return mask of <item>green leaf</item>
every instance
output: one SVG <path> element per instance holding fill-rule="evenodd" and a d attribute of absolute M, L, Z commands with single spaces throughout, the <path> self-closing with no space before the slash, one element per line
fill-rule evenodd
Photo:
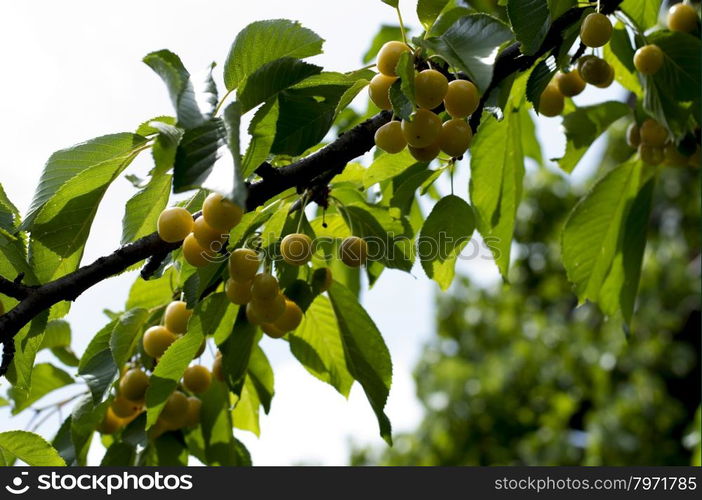
<path fill-rule="evenodd" d="M 398 8 L 399 2 L 399 0 L 380 0 L 384 3 L 392 7 L 397 8 Z"/>
<path fill-rule="evenodd" d="M 394 188 L 392 197 L 390 201 L 390 205 L 398 208 L 404 213 L 409 213 L 412 203 L 415 199 L 415 193 L 423 183 L 433 176 L 435 172 L 434 171 L 426 169 L 413 174 L 405 179 Z"/>
<path fill-rule="evenodd" d="M 697 37 L 687 33 L 662 30 L 651 34 L 648 38 L 649 43 L 657 45 L 665 55 L 663 67 L 653 75 L 653 79 L 661 92 L 665 93 L 671 99 L 686 102 L 694 101 L 699 102 L 700 96 L 700 88 L 702 84 L 700 80 L 701 65 L 699 56 L 702 51 L 702 41 Z"/>
<path fill-rule="evenodd" d="M 329 101 L 321 101 L 310 95 L 304 95 L 289 90 L 279 93 L 279 113 L 276 128 L 276 135 L 271 148 L 272 153 L 277 154 L 295 156 L 301 155 L 309 148 L 319 143 L 324 137 L 332 125 L 336 111 L 336 106 L 341 96 L 336 100 Z"/>
<path fill-rule="evenodd" d="M 95 214 L 106 190 L 137 154 L 145 139 L 131 134 L 121 134 L 96 140 L 52 156 L 43 176 L 56 174 L 45 182 L 43 177 L 33 206 L 45 200 L 32 220 L 31 226 L 30 257 L 38 279 L 45 283 L 74 271 L 79 265 Z M 86 167 L 80 171 L 73 170 L 74 162 Z M 42 184 L 57 189 L 49 196 L 45 196 L 53 189 L 43 189 Z M 53 181 L 62 176 L 64 181 L 60 186 Z M 68 178 L 67 170 L 72 170 L 76 174 Z M 68 162 L 72 167 L 64 167 Z"/>
<path fill-rule="evenodd" d="M 190 75 L 177 55 L 167 50 L 160 50 L 146 55 L 143 60 L 150 68 L 160 76 L 166 85 L 176 113 L 178 124 L 187 130 L 200 126 L 205 120 L 198 106 Z"/>
<path fill-rule="evenodd" d="M 222 353 L 222 368 L 225 380 L 231 392 L 237 395 L 239 395 L 244 384 L 252 352 L 258 333 L 257 328 L 246 320 L 245 312 L 245 308 L 240 308 L 231 333 L 223 344 L 219 344 L 219 348 Z"/>
<path fill-rule="evenodd" d="M 512 241 L 517 210 L 521 198 L 524 173 L 524 155 L 521 140 L 522 136 L 520 110 L 508 109 L 503 122 L 497 122 L 492 116 L 485 119 L 471 147 L 471 165 L 470 198 L 475 211 L 478 230 L 490 248 L 503 278 L 507 279 Z"/>
<path fill-rule="evenodd" d="M 0 433 L 0 451 L 4 457 L 15 457 L 30 466 L 65 466 L 66 464 L 55 448 L 54 448 L 40 436 L 30 432 L 17 430 Z"/>
<path fill-rule="evenodd" d="M 238 99 L 242 106 L 242 113 L 248 111 L 282 91 L 311 76 L 320 73 L 322 68 L 291 57 L 286 57 L 266 63 L 248 77 L 244 86 L 238 91 Z"/>
<path fill-rule="evenodd" d="M 400 80 L 400 89 L 407 99 L 413 106 L 416 104 L 415 95 L 415 74 L 414 59 L 410 52 L 403 52 L 398 61 L 396 68 L 396 72 Z"/>
<path fill-rule="evenodd" d="M 71 340 L 71 329 L 68 322 L 61 320 L 54 320 L 47 323 L 45 331 L 40 348 L 40 349 L 50 349 L 60 347 L 66 347 L 70 346 Z"/>
<path fill-rule="evenodd" d="M 564 13 L 568 10 L 572 8 L 577 6 L 577 0 L 548 0 L 549 7 L 551 12 L 551 19 L 557 19 Z"/>
<path fill-rule="evenodd" d="M 347 366 L 342 341 L 342 335 L 331 305 L 327 297 L 321 295 L 316 297 L 305 313 L 303 320 L 299 327 L 288 335 L 291 352 L 312 375 L 331 385 L 344 397 L 348 397 L 353 382 L 353 378 Z"/>
<path fill-rule="evenodd" d="M 20 396 L 21 403 L 16 405 L 12 412 L 14 416 L 24 410 L 51 392 L 58 389 L 74 383 L 73 378 L 67 373 L 59 368 L 47 363 L 41 363 L 34 366 L 32 377 L 32 384 L 29 393 L 27 397 Z M 13 392 L 11 387 L 10 394 Z"/>
<path fill-rule="evenodd" d="M 537 113 L 541 95 L 547 86 L 551 81 L 556 72 L 556 66 L 547 62 L 549 60 L 543 60 L 535 65 L 529 76 L 526 86 L 526 96 L 528 101 L 533 103 L 534 109 Z"/>
<path fill-rule="evenodd" d="M 242 163 L 240 151 L 240 126 L 242 110 L 238 101 L 234 101 L 225 108 L 224 113 L 224 122 L 227 133 L 227 142 L 233 161 L 233 168 L 232 191 L 229 198 L 240 207 L 246 207 L 247 189 L 242 172 Z"/>
<path fill-rule="evenodd" d="M 277 99 L 273 99 L 262 106 L 256 111 L 249 125 L 248 130 L 251 137 L 246 153 L 243 160 L 242 171 L 243 178 L 249 177 L 260 164 L 267 160 L 276 134 L 276 128 L 279 112 L 279 107 Z"/>
<path fill-rule="evenodd" d="M 631 323 L 639 283 L 644 252 L 646 244 L 647 227 L 652 207 L 655 178 L 650 178 L 639 191 L 634 200 L 624 222 L 624 226 L 616 254 L 609 273 L 600 293 L 599 304 L 605 314 L 614 315 L 620 311 L 627 325 Z"/>
<path fill-rule="evenodd" d="M 412 166 L 418 163 L 416 159 L 409 153 L 408 149 L 404 149 L 402 152 L 395 154 L 383 153 L 377 157 L 364 173 L 363 180 L 364 187 L 368 188 L 373 185 L 395 177 L 401 174 Z"/>
<path fill-rule="evenodd" d="M 448 61 L 451 65 L 467 74 L 474 82 L 481 92 L 485 91 L 492 77 L 493 66 L 500 46 L 504 43 L 512 39 L 513 35 L 509 27 L 497 19 L 484 14 L 473 14 L 459 19 L 440 36 L 430 38 L 424 41 L 427 46 Z"/>
<path fill-rule="evenodd" d="M 208 119 L 212 118 L 219 102 L 217 86 L 214 80 L 213 71 L 216 66 L 216 62 L 211 62 L 205 73 L 205 77 L 195 89 L 201 94 L 201 98 L 200 102 L 204 104 L 205 108 L 203 111 L 204 117 Z"/>
<path fill-rule="evenodd" d="M 434 23 L 439 15 L 449 2 L 449 0 L 419 0 L 416 9 L 417 15 L 424 29 L 428 31 Z"/>
<path fill-rule="evenodd" d="M 155 424 L 168 398 L 176 388 L 186 369 L 194 358 L 204 339 L 202 332 L 197 329 L 190 329 L 187 334 L 181 337 L 171 345 L 161 358 L 152 375 L 146 395 L 147 419 L 147 429 Z"/>
<path fill-rule="evenodd" d="M 144 326 L 150 315 L 148 310 L 141 308 L 127 310 L 119 319 L 112 332 L 110 339 L 110 349 L 117 368 L 123 366 L 133 355 L 144 328 Z"/>
<path fill-rule="evenodd" d="M 107 391 L 117 374 L 118 369 L 114 361 L 110 347 L 110 342 L 113 331 L 119 320 L 115 319 L 100 330 L 93 337 L 80 360 L 78 370 L 78 374 L 84 378 L 90 389 L 94 404 L 100 403 L 103 399 Z"/>
<path fill-rule="evenodd" d="M 157 120 L 149 122 L 150 126 L 154 128 L 158 131 L 152 146 L 152 155 L 154 159 L 155 167 L 151 173 L 152 176 L 162 175 L 168 172 L 174 165 L 178 145 L 183 137 L 184 129 L 175 126 L 175 118 L 172 123 L 167 123 Z"/>
<path fill-rule="evenodd" d="M 429 36 L 438 36 L 444 33 L 449 28 L 459 19 L 468 15 L 475 13 L 475 10 L 471 8 L 461 6 L 459 7 L 454 7 L 444 11 L 438 18 L 428 33 Z"/>
<path fill-rule="evenodd" d="M 625 0 L 620 4 L 620 9 L 630 17 L 635 23 L 641 33 L 657 24 L 661 4 L 663 0 Z"/>
<path fill-rule="evenodd" d="M 392 445 L 391 426 L 390 421 L 383 411 L 388 397 L 392 379 L 392 364 L 388 350 L 383 339 L 374 322 L 359 303 L 356 296 L 340 283 L 334 281 L 328 292 L 331 303 L 335 313 L 341 334 L 341 339 L 347 366 L 350 374 L 360 383 L 377 417 L 381 435 L 388 443 Z"/>
<path fill-rule="evenodd" d="M 226 131 L 221 119 L 212 119 L 194 128 L 186 130 L 176 152 L 174 167 L 173 190 L 177 193 L 200 187 L 209 175 L 219 155 L 219 148 L 223 145 Z"/>
<path fill-rule="evenodd" d="M 44 311 L 35 317 L 29 324 L 24 327 L 16 334 L 14 339 L 16 351 L 14 357 L 7 375 L 8 380 L 13 384 L 13 397 L 17 403 L 23 400 L 21 399 L 28 396 L 32 383 L 32 373 L 36 355 L 42 343 L 45 329 L 48 317 L 48 312 Z"/>
<path fill-rule="evenodd" d="M 250 455 L 243 444 L 234 438 L 232 431 L 233 426 L 231 418 L 229 394 L 225 385 L 215 381 L 205 394 L 201 395 L 202 402 L 201 423 L 203 439 L 205 446 L 205 456 L 207 465 L 236 466 L 252 465 Z"/>
<path fill-rule="evenodd" d="M 71 439 L 73 446 L 76 465 L 86 465 L 88 450 L 95 430 L 102 420 L 110 403 L 109 399 L 95 406 L 92 396 L 88 395 L 79 401 L 74 408 L 71 417 Z"/>
<path fill-rule="evenodd" d="M 114 441 L 107 450 L 101 461 L 100 466 L 104 467 L 107 466 L 118 466 L 122 467 L 133 466 L 136 456 L 136 450 L 134 446 L 128 443 L 118 441 Z"/>
<path fill-rule="evenodd" d="M 111 351 L 108 349 L 104 349 L 91 358 L 86 362 L 84 368 L 78 372 L 85 380 L 90 390 L 95 404 L 99 404 L 105 397 L 111 385 L 115 379 L 118 373 L 118 368 L 114 361 Z"/>
<path fill-rule="evenodd" d="M 75 448 L 72 441 L 71 430 L 72 417 L 70 414 L 62 423 L 51 444 L 57 450 L 68 466 L 74 465 L 76 460 L 76 455 Z"/>
<path fill-rule="evenodd" d="M 115 169 L 124 168 L 133 158 L 135 151 L 144 145 L 146 139 L 139 135 L 128 133 L 121 133 L 98 137 L 52 154 L 44 167 L 42 175 L 25 219 L 22 225 L 22 230 L 29 230 L 32 226 L 36 217 L 48 201 L 55 197 L 63 185 L 83 172 L 97 166 L 112 165 Z"/>
<path fill-rule="evenodd" d="M 507 11 L 511 25 L 516 35 L 516 39 L 520 42 L 522 54 L 533 55 L 540 47 L 551 25 L 551 15 L 548 3 L 541 0 L 508 0 L 507 5 Z"/>
<path fill-rule="evenodd" d="M 382 46 L 389 41 L 400 40 L 402 36 L 402 32 L 399 26 L 382 25 L 372 41 L 370 46 L 364 55 L 362 63 L 367 64 L 376 58 L 377 54 Z"/>
<path fill-rule="evenodd" d="M 559 160 L 559 166 L 568 173 L 572 172 L 592 144 L 601 134 L 605 132 L 612 123 L 631 112 L 630 108 L 623 102 L 609 101 L 599 104 L 578 108 L 564 117 L 563 122 L 567 140 L 565 155 Z"/>
<path fill-rule="evenodd" d="M 123 218 L 123 228 L 121 241 L 122 245 L 129 243 L 156 231 L 157 221 L 161 212 L 167 205 L 169 198 L 172 177 L 168 175 L 158 175 L 153 177 L 146 186 L 127 201 Z"/>
<path fill-rule="evenodd" d="M 470 240 L 475 227 L 473 210 L 470 205 L 460 198 L 454 195 L 450 195 L 441 199 L 434 207 L 424 223 L 418 243 L 418 250 L 423 267 L 428 277 L 435 280 L 443 290 L 448 289 L 454 277 L 456 260 L 465 246 Z"/>
<path fill-rule="evenodd" d="M 188 332 L 171 345 L 161 358 L 153 373 L 146 395 L 147 417 L 147 429 L 155 424 L 167 399 L 176 388 L 186 369 L 192 361 L 206 336 L 214 334 L 223 318 L 228 307 L 229 303 L 223 293 L 218 293 L 210 296 L 196 306 L 188 324 Z"/>
<path fill-rule="evenodd" d="M 272 368 L 268 359 L 263 351 L 259 346 L 255 346 L 253 350 L 249 363 L 247 375 L 258 396 L 258 398 L 266 413 L 270 412 L 271 403 L 274 395 L 274 374 Z"/>
<path fill-rule="evenodd" d="M 283 19 L 259 21 L 250 24 L 238 34 L 229 52 L 224 68 L 224 79 L 227 90 L 231 90 L 240 86 L 255 71 L 266 63 L 285 57 L 291 57 L 301 59 L 316 55 L 321 53 L 324 40 L 311 30 L 302 27 L 299 23 Z"/>
<path fill-rule="evenodd" d="M 144 280 L 140 277 L 136 279 L 131 288 L 127 300 L 126 309 L 141 308 L 148 309 L 152 309 L 163 305 L 171 300 L 173 296 L 172 282 L 173 278 L 173 270 L 169 269 L 160 277 L 156 279 Z"/>
<path fill-rule="evenodd" d="M 522 145 L 525 157 L 533 159 L 537 164 L 542 165 L 544 164 L 541 145 L 536 134 L 536 129 L 534 121 L 527 108 L 523 106 L 520 110 L 521 125 L 522 133 Z"/>
<path fill-rule="evenodd" d="M 581 302 L 588 300 L 599 303 L 612 294 L 603 287 L 611 271 L 614 259 L 621 247 L 624 233 L 624 223 L 630 212 L 633 201 L 638 191 L 642 166 L 639 160 L 626 163 L 613 169 L 597 182 L 586 196 L 579 201 L 567 219 L 562 234 L 562 257 L 569 281 L 574 284 L 576 294 Z"/>
<path fill-rule="evenodd" d="M 234 409 L 232 412 L 232 420 L 234 427 L 243 430 L 250 431 L 258 437 L 260 437 L 259 412 L 260 402 L 257 392 L 250 377 L 247 374 L 238 398 L 235 397 L 236 401 Z"/>
<path fill-rule="evenodd" d="M 614 27 L 610 42 L 603 47 L 604 59 L 613 67 L 616 81 L 628 90 L 634 93 L 638 96 L 642 96 L 642 89 L 633 62 L 634 50 L 631 44 L 628 33 L 621 23 L 617 23 Z"/>

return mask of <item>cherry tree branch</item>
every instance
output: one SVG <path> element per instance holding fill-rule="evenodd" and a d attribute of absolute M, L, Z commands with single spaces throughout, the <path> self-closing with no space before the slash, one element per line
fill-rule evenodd
<path fill-rule="evenodd" d="M 14 338 L 17 333 L 41 312 L 62 301 L 73 301 L 89 288 L 110 277 L 119 274 L 137 263 L 147 260 L 141 275 L 146 278 L 154 273 L 171 251 L 177 249 L 180 245 L 163 241 L 154 233 L 118 249 L 113 253 L 51 282 L 37 286 L 24 286 L 19 280 L 11 281 L 0 276 L 0 293 L 14 298 L 20 301 L 15 307 L 0 317 L 0 342 L 3 346 L 3 354 L 0 366 L 0 376 L 5 375 L 13 359 L 15 350 Z M 374 145 L 374 134 L 379 127 L 390 121 L 392 114 L 388 111 L 382 111 L 338 137 L 335 141 L 316 152 L 289 165 L 275 169 L 265 162 L 257 170 L 262 180 L 249 184 L 246 209 L 251 210 L 263 204 L 271 198 L 291 188 L 296 188 L 301 191 L 328 180 L 343 170 L 347 163 L 371 150 Z M 563 31 L 578 21 L 582 16 L 583 8 L 573 8 L 554 21 L 540 49 L 533 55 L 528 56 L 521 53 L 516 43 L 505 49 L 496 60 L 491 81 L 470 121 L 472 128 L 477 131 L 489 95 L 506 79 L 515 73 L 525 71 L 544 55 L 561 46 Z M 601 0 L 601 11 L 609 15 L 618 7 L 622 0 Z"/>

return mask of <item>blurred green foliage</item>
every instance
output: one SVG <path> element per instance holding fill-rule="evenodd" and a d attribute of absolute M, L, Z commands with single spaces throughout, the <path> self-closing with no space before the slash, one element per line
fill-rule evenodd
<path fill-rule="evenodd" d="M 427 345 L 415 374 L 418 396 L 425 409 L 424 419 L 415 431 L 398 436 L 392 450 L 357 450 L 351 459 L 354 464 L 423 465 L 681 465 L 699 462 L 700 348 L 700 190 L 697 172 L 688 168 L 664 168 L 659 173 L 637 308 L 631 332 L 624 332 L 621 320 L 605 317 L 591 304 L 578 305 L 559 260 L 559 236 L 565 217 L 578 198 L 565 180 L 542 171 L 530 173 L 517 227 L 517 250 L 509 284 L 482 290 L 463 277 L 450 294 L 438 295 L 437 337 Z"/>

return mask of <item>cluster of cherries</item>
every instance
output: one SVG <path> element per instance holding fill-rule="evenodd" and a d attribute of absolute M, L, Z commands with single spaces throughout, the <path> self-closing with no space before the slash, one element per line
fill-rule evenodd
<path fill-rule="evenodd" d="M 648 164 L 653 165 L 685 166 L 700 167 L 700 149 L 699 144 L 694 152 L 690 155 L 683 152 L 676 146 L 675 142 L 668 139 L 668 132 L 666 128 L 655 120 L 649 118 L 644 120 L 640 125 L 634 122 L 629 125 L 626 136 L 627 144 L 631 147 L 638 150 L 641 160 Z"/>
<path fill-rule="evenodd" d="M 185 371 L 179 389 L 172 392 L 167 399 L 157 422 L 150 432 L 152 437 L 156 437 L 165 432 L 199 425 L 202 402 L 197 396 L 207 391 L 211 385 L 213 376 L 223 381 L 220 356 L 217 356 L 211 372 L 206 366 L 198 364 L 191 365 Z M 150 383 L 150 376 L 134 363 L 123 369 L 117 388 L 115 396 L 107 410 L 98 430 L 105 434 L 113 434 L 136 418 L 144 411 L 146 393 Z M 187 334 L 188 323 L 192 314 L 183 301 L 173 301 L 166 307 L 163 318 L 163 325 L 152 326 L 143 334 L 142 345 L 144 353 L 158 362 L 170 346 L 180 337 Z M 199 358 L 205 350 L 206 344 L 204 341 L 193 359 Z"/>
<path fill-rule="evenodd" d="M 588 83 L 599 88 L 606 88 L 610 86 L 615 76 L 613 67 L 603 59 L 593 55 L 586 55 L 578 59 L 577 68 L 567 72 L 559 72 L 542 93 L 538 108 L 539 113 L 548 117 L 558 116 L 564 111 L 564 97 L 573 97 L 581 93 Z M 600 13 L 590 13 L 581 23 L 580 39 L 585 46 L 593 48 L 602 47 L 610 41 L 613 29 L 612 25 L 608 17 Z M 633 63 L 637 71 L 644 75 L 653 75 L 661 69 L 665 59 L 663 51 L 655 44 L 641 46 L 634 54 Z M 691 32 L 695 30 L 698 24 L 698 17 L 694 7 L 688 4 L 676 4 L 670 8 L 667 18 L 668 28 L 673 31 Z"/>
<path fill-rule="evenodd" d="M 465 119 L 478 108 L 479 98 L 477 87 L 471 82 L 459 79 L 449 82 L 446 76 L 438 70 L 429 68 L 414 73 L 414 88 L 416 108 L 408 120 L 393 120 L 379 128 L 375 135 L 375 145 L 389 153 L 394 154 L 402 152 L 407 145 L 412 156 L 419 161 L 427 162 L 433 160 L 442 152 L 453 158 L 462 156 L 467 150 L 473 137 L 472 129 Z M 383 45 L 377 55 L 377 68 L 379 72 L 369 83 L 369 94 L 371 99 L 379 108 L 387 110 L 392 109 L 389 92 L 391 87 L 398 79 L 396 68 L 401 55 L 407 52 L 413 54 L 412 50 L 406 43 L 391 40 Z M 450 118 L 443 123 L 440 114 L 442 105 Z"/>
<path fill-rule="evenodd" d="M 260 327 L 269 337 L 280 338 L 300 325 L 304 315 L 301 308 L 282 293 L 278 280 L 267 270 L 259 272 L 262 262 L 259 252 L 248 248 L 237 248 L 228 256 L 228 276 L 224 286 L 225 295 L 232 303 L 246 307 L 245 311 L 248 322 Z M 197 268 L 216 262 L 217 254 L 224 248 L 229 232 L 241 221 L 243 210 L 219 194 L 213 193 L 206 198 L 203 205 L 202 216 L 196 219 L 183 207 L 173 207 L 166 209 L 160 214 L 157 225 L 159 237 L 164 241 L 172 243 L 182 242 L 184 259 Z M 199 425 L 202 402 L 197 396 L 208 390 L 214 378 L 223 381 L 222 354 L 218 351 L 211 370 L 201 364 L 194 364 L 186 369 L 179 387 L 168 396 L 156 425 L 150 431 L 152 438 L 165 432 Z M 98 429 L 102 434 L 113 434 L 143 413 L 150 377 L 144 369 L 133 363 L 123 370 L 113 399 Z M 142 338 L 142 348 L 144 353 L 158 362 L 174 342 L 187 333 L 189 322 L 193 312 L 184 301 L 177 300 L 169 303 L 165 310 L 162 324 L 147 328 Z M 291 233 L 284 237 L 280 245 L 281 255 L 286 263 L 296 266 L 306 265 L 311 261 L 313 251 L 311 238 L 304 233 Z M 341 241 L 338 257 L 349 267 L 358 267 L 366 263 L 368 254 L 367 242 L 356 236 L 350 236 Z M 317 291 L 323 293 L 331 286 L 332 276 L 330 268 L 322 268 Z M 199 358 L 207 347 L 204 341 L 193 359 Z"/>

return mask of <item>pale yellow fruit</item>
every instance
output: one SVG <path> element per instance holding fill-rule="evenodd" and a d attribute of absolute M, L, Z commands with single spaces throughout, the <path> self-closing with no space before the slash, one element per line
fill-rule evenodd
<path fill-rule="evenodd" d="M 192 216 L 185 208 L 179 207 L 172 207 L 163 210 L 159 216 L 157 223 L 157 229 L 159 237 L 165 242 L 174 243 L 182 241 L 189 235 L 193 227 L 193 220 Z"/>

